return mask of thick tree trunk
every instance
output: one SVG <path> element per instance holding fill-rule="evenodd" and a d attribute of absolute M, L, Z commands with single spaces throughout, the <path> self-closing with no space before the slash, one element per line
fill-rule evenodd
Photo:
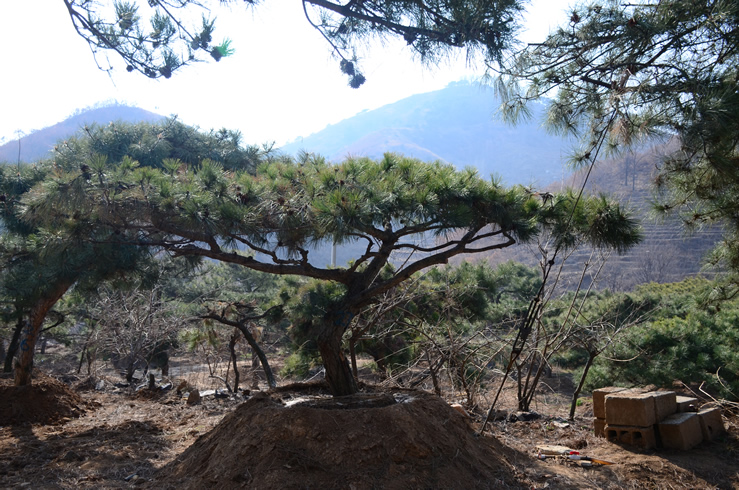
<path fill-rule="evenodd" d="M 62 281 L 52 286 L 43 298 L 39 299 L 29 315 L 28 327 L 23 331 L 20 343 L 20 349 L 21 353 L 18 362 L 15 367 L 15 386 L 22 386 L 30 385 L 33 365 L 33 359 L 36 343 L 46 316 L 57 302 L 74 283 L 70 281 Z"/>
<path fill-rule="evenodd" d="M 344 327 L 336 322 L 327 320 L 322 327 L 322 331 L 318 334 L 317 343 L 322 359 L 326 374 L 326 380 L 329 385 L 331 391 L 334 396 L 341 396 L 356 394 L 359 388 L 353 375 L 348 361 L 342 349 L 342 339 Z"/>

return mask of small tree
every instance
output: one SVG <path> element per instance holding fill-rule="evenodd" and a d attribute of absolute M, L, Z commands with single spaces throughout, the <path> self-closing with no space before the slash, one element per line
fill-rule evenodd
<path fill-rule="evenodd" d="M 97 341 L 105 353 L 110 356 L 115 367 L 122 369 L 128 382 L 132 381 L 136 370 L 141 368 L 145 371 L 154 366 L 161 368 L 164 376 L 168 371 L 168 350 L 177 345 L 177 336 L 184 323 L 184 319 L 177 314 L 172 305 L 162 301 L 159 287 L 149 289 L 140 287 L 123 290 L 114 291 L 106 287 L 101 287 L 95 307 L 91 314 L 97 321 Z"/>

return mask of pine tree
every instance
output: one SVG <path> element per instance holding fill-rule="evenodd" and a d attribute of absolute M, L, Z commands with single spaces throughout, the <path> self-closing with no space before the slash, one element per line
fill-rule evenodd
<path fill-rule="evenodd" d="M 354 316 L 382 295 L 418 272 L 459 255 L 491 252 L 532 238 L 542 227 L 553 230 L 563 248 L 572 244 L 574 235 L 583 235 L 596 246 L 624 249 L 640 239 L 635 223 L 617 206 L 604 200 L 583 200 L 571 194 L 543 199 L 520 186 L 507 189 L 496 182 L 483 180 L 471 169 L 458 171 L 448 164 L 423 162 L 388 153 L 382 160 L 349 159 L 335 166 L 309 154 L 297 161 L 285 158 L 261 164 L 255 174 L 243 171 L 227 172 L 220 164 L 207 160 L 192 166 L 168 160 L 158 169 L 140 166 L 128 157 L 90 169 L 91 178 L 84 179 L 80 170 L 55 175 L 25 203 L 24 219 L 34 224 L 57 228 L 64 223 L 112 234 L 123 232 L 134 234 L 140 245 L 164 250 L 177 257 L 205 257 L 272 274 L 301 276 L 321 281 L 317 288 L 305 291 L 304 323 L 299 327 L 316 341 L 334 395 L 352 394 L 358 389 L 342 349 L 342 338 Z M 313 261 L 313 245 L 353 243 L 359 252 L 347 266 L 331 268 Z M 402 264 L 389 273 L 381 274 L 392 261 Z"/>
<path fill-rule="evenodd" d="M 720 222 L 727 225 L 725 239 L 713 258 L 714 262 L 728 265 L 732 271 L 739 273 L 739 152 L 739 2 L 723 0 L 706 1 L 668 0 L 627 3 L 610 0 L 593 2 L 573 8 L 568 24 L 559 28 L 540 44 L 531 45 L 519 53 L 502 69 L 495 83 L 505 100 L 504 111 L 513 120 L 526 115 L 526 102 L 551 95 L 547 122 L 554 131 L 579 135 L 581 147 L 574 156 L 575 164 L 589 164 L 596 158 L 601 142 L 612 152 L 650 141 L 668 142 L 667 155 L 657 170 L 655 188 L 658 212 L 677 211 L 689 228 L 698 228 L 705 223 Z"/>
<path fill-rule="evenodd" d="M 351 87 L 358 88 L 365 82 L 365 76 L 360 72 L 356 52 L 375 38 L 400 37 L 424 60 L 432 62 L 451 49 L 461 47 L 473 52 L 481 52 L 489 61 L 499 61 L 513 43 L 524 1 L 520 0 L 409 0 L 351 1 L 303 0 L 302 5 L 307 21 L 323 36 L 338 59 L 341 72 L 345 74 Z M 100 68 L 110 71 L 114 68 L 109 62 L 103 67 L 100 58 L 110 53 L 123 59 L 129 72 L 137 71 L 151 78 L 170 78 L 175 71 L 194 62 L 213 59 L 217 61 L 234 53 L 228 38 L 215 39 L 215 21 L 209 17 L 216 3 L 190 0 L 148 0 L 148 6 L 136 0 L 114 2 L 114 8 L 104 2 L 78 2 L 63 0 L 78 35 L 87 41 Z M 246 0 L 247 7 L 257 8 L 260 0 Z"/>
<path fill-rule="evenodd" d="M 16 385 L 31 384 L 34 348 L 46 316 L 58 301 L 73 287 L 95 287 L 101 282 L 117 278 L 145 275 L 156 268 L 147 267 L 152 249 L 139 247 L 136 231 L 99 226 L 104 214 L 82 222 L 74 217 L 91 212 L 92 204 L 76 199 L 66 202 L 64 214 L 53 211 L 43 223 L 18 219 L 25 205 L 33 202 L 56 184 L 68 189 L 70 197 L 77 190 L 106 181 L 107 161 L 123 159 L 121 169 L 133 165 L 129 155 L 133 155 L 144 164 L 135 164 L 145 171 L 157 166 L 172 164 L 172 171 L 187 163 L 212 158 L 224 166 L 253 172 L 259 161 L 271 152 L 271 148 L 241 147 L 239 133 L 227 130 L 204 133 L 173 120 L 159 124 L 117 125 L 84 128 L 82 137 L 72 138 L 56 146 L 53 159 L 37 164 L 17 167 L 0 166 L 0 201 L 3 223 L 6 229 L 0 241 L 0 251 L 3 267 L 0 273 L 0 294 L 6 302 L 4 317 L 16 323 L 13 346 L 20 350 L 16 373 Z M 57 177 L 73 171 L 74 177 L 61 182 Z M 12 364 L 12 355 L 6 359 L 6 368 Z"/>

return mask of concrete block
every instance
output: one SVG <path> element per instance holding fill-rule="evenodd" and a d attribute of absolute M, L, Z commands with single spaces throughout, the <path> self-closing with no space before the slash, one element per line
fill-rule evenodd
<path fill-rule="evenodd" d="M 610 394 L 605 397 L 605 418 L 608 425 L 621 426 L 626 426 L 649 427 L 653 425 L 657 422 L 656 417 L 655 398 L 649 394 L 645 393 L 619 392 Z"/>
<path fill-rule="evenodd" d="M 604 388 L 597 389 L 592 392 L 593 404 L 593 410 L 595 418 L 605 419 L 605 397 L 610 394 L 620 392 L 625 390 L 625 388 L 615 387 L 606 387 Z"/>
<path fill-rule="evenodd" d="M 656 437 L 654 427 L 619 426 L 608 423 L 605 427 L 605 434 L 608 441 L 616 443 L 621 443 L 639 447 L 645 449 L 650 449 L 656 447 Z"/>
<path fill-rule="evenodd" d="M 697 445 L 703 441 L 703 435 L 701 430 L 700 417 L 695 413 L 677 413 L 668 417 L 657 425 L 662 445 L 666 448 L 674 449 L 687 450 Z"/>
<path fill-rule="evenodd" d="M 606 423 L 605 419 L 599 418 L 595 418 L 594 421 L 594 435 L 597 437 L 605 437 L 605 429 Z"/>
<path fill-rule="evenodd" d="M 720 408 L 714 407 L 697 412 L 700 422 L 703 439 L 708 441 L 712 440 L 716 437 L 725 432 Z"/>
<path fill-rule="evenodd" d="M 681 413 L 688 412 L 692 412 L 697 411 L 698 402 L 697 398 L 681 396 L 676 397 L 677 408 L 677 412 Z"/>
<path fill-rule="evenodd" d="M 667 417 L 677 412 L 677 408 L 676 393 L 671 391 L 656 391 L 647 393 L 654 397 L 655 403 L 655 416 L 657 423 L 663 420 Z"/>

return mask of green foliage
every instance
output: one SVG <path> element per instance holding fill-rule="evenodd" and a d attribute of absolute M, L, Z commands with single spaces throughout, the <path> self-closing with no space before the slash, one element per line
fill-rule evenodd
<path fill-rule="evenodd" d="M 340 70 L 349 77 L 350 86 L 357 89 L 366 80 L 356 67 L 357 53 L 374 38 L 401 37 L 425 61 L 434 62 L 452 47 L 463 47 L 472 52 L 482 52 L 486 60 L 497 63 L 513 43 L 524 1 L 518 0 L 477 0 L 473 2 L 460 0 L 400 2 L 343 2 L 306 0 L 302 6 L 308 22 L 321 33 L 340 60 Z M 186 65 L 206 59 L 206 53 L 217 61 L 232 53 L 228 39 L 213 47 L 214 21 L 203 15 L 201 25 L 192 22 L 194 11 L 211 12 L 216 6 L 190 0 L 171 2 L 148 0 L 149 8 L 141 9 L 137 2 L 115 1 L 113 13 L 102 4 L 88 1 L 67 4 L 67 10 L 78 34 L 87 41 L 94 54 L 113 52 L 124 60 L 128 72 L 138 71 L 151 78 L 164 77 L 169 79 L 174 71 Z M 260 0 L 246 0 L 246 5 L 254 7 Z"/>
<path fill-rule="evenodd" d="M 214 22 L 203 16 L 202 25 L 189 25 L 188 10 L 207 9 L 202 3 L 186 0 L 174 3 L 148 0 L 149 8 L 143 8 L 135 1 L 115 0 L 113 12 L 103 3 L 85 1 L 67 3 L 67 11 L 77 32 L 89 45 L 95 55 L 109 51 L 114 52 L 124 60 L 128 72 L 138 71 L 150 78 L 170 78 L 175 70 L 190 63 L 204 60 L 204 53 L 210 53 L 209 44 L 212 40 Z"/>
<path fill-rule="evenodd" d="M 351 313 L 342 309 L 346 289 L 343 285 L 334 282 L 310 281 L 299 289 L 286 307 L 286 314 L 291 323 L 289 334 L 295 350 L 309 352 L 312 357 L 317 357 L 317 345 L 315 341 L 319 331 L 328 315 L 333 315 L 338 311 L 341 316 L 345 316 L 348 322 L 352 317 Z"/>
<path fill-rule="evenodd" d="M 103 156 L 109 162 L 133 171 L 132 163 L 137 162 L 141 167 L 164 168 L 172 175 L 184 164 L 199 164 L 205 160 L 215 162 L 230 170 L 254 170 L 261 161 L 271 155 L 272 147 L 242 146 L 242 136 L 240 132 L 224 129 L 216 131 L 202 132 L 198 128 L 186 125 L 173 118 L 161 123 L 154 124 L 148 123 L 131 124 L 125 123 L 112 123 L 107 126 L 92 126 L 84 128 L 84 132 L 79 136 L 60 143 L 55 146 L 53 159 L 56 166 L 68 171 L 78 169 L 84 164 L 97 169 L 99 176 L 100 167 L 91 162 L 99 162 Z"/>
<path fill-rule="evenodd" d="M 289 356 L 285 358 L 284 365 L 280 372 L 282 376 L 289 377 L 305 378 L 309 376 L 311 371 L 320 365 L 320 358 L 315 350 L 308 349 L 304 346 L 293 350 Z"/>
<path fill-rule="evenodd" d="M 636 292 L 623 297 L 628 308 L 635 308 L 650 304 L 653 309 L 649 321 L 630 329 L 619 343 L 614 344 L 605 357 L 599 358 L 591 370 L 586 386 L 591 388 L 615 384 L 623 385 L 652 384 L 669 387 L 675 379 L 689 384 L 705 382 L 710 389 L 724 397 L 733 398 L 739 393 L 739 380 L 737 376 L 739 364 L 739 303 L 735 301 L 722 303 L 719 307 L 706 308 L 700 301 L 712 284 L 702 279 L 690 279 L 680 283 L 670 284 L 650 284 L 642 287 Z"/>

